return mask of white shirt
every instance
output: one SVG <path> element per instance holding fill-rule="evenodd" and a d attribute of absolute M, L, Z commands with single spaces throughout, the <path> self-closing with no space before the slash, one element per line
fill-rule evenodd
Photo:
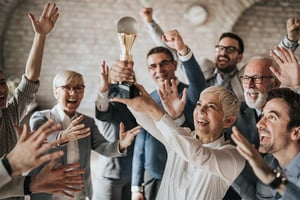
<path fill-rule="evenodd" d="M 66 144 L 67 146 L 67 162 L 68 164 L 78 162 L 80 159 L 79 149 L 78 144 L 78 140 L 74 140 L 76 141 L 70 141 Z M 78 117 L 78 115 L 77 113 L 71 118 L 67 115 L 65 113 L 61 108 L 59 105 L 56 105 L 58 109 L 57 108 L 59 115 L 60 121 L 62 124 L 63 130 L 67 129 L 67 128 L 71 123 L 74 119 Z M 86 198 L 84 193 L 82 192 L 80 193 L 73 193 L 74 196 L 74 200 L 84 199 Z M 53 199 L 56 200 L 62 200 L 67 199 L 62 195 L 53 195 Z"/>
<path fill-rule="evenodd" d="M 138 121 L 144 128 L 165 145 L 168 153 L 168 158 L 159 192 L 157 198 L 159 200 L 171 199 L 174 200 L 217 200 L 222 199 L 229 187 L 240 173 L 244 167 L 245 161 L 237 151 L 234 146 L 227 144 L 226 146 L 223 136 L 211 143 L 202 145 L 194 136 L 194 132 L 192 132 L 188 129 L 177 126 L 170 118 L 166 115 L 160 120 L 155 123 L 146 115 L 131 110 Z"/>
<path fill-rule="evenodd" d="M 74 141 L 69 141 L 67 144 L 67 162 L 68 164 L 78 162 L 79 160 L 79 152 L 78 141 L 76 140 Z M 63 129 L 63 130 L 67 129 L 67 127 L 71 124 L 72 120 L 73 120 L 78 117 L 78 115 L 77 113 L 71 118 L 67 115 L 65 113 L 60 107 L 59 105 L 55 105 L 58 106 L 59 118 L 60 116 L 60 122 L 62 123 Z"/>

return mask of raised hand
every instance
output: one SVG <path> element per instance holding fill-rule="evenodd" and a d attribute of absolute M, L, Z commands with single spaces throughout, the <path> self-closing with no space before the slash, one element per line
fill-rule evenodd
<path fill-rule="evenodd" d="M 130 81 L 134 79 L 133 62 L 121 61 L 117 61 L 112 65 L 111 69 L 110 74 L 111 81 L 115 83 L 118 82 L 123 82 Z"/>
<path fill-rule="evenodd" d="M 102 93 L 104 93 L 108 91 L 110 84 L 109 72 L 109 68 L 106 64 L 104 60 L 101 65 L 101 79 L 99 91 Z"/>
<path fill-rule="evenodd" d="M 32 13 L 28 13 L 28 15 L 32 23 L 32 25 L 36 33 L 38 33 L 42 35 L 47 35 L 53 28 L 59 16 L 58 9 L 55 3 L 51 5 L 50 3 L 47 3 L 45 6 L 43 11 L 39 19 L 37 21 L 35 18 L 33 14 Z"/>
<path fill-rule="evenodd" d="M 120 131 L 119 135 L 120 141 L 119 146 L 120 144 L 120 150 L 122 151 L 126 149 L 127 147 L 131 145 L 136 135 L 140 132 L 141 128 L 141 126 L 137 126 L 130 130 L 126 131 L 125 130 L 124 124 L 121 122 L 119 126 Z"/>
<path fill-rule="evenodd" d="M 53 194 L 62 194 L 67 197 L 73 198 L 75 196 L 71 195 L 74 192 L 81 192 L 83 188 L 83 179 L 82 175 L 86 172 L 82 169 L 80 169 L 80 163 L 76 163 L 70 164 L 63 166 L 55 167 L 56 161 L 54 160 L 47 164 L 37 175 L 33 175 L 31 179 L 30 191 L 34 193 L 41 193 L 41 192 Z"/>
<path fill-rule="evenodd" d="M 165 32 L 162 36 L 162 40 L 165 44 L 171 48 L 176 50 L 180 55 L 186 55 L 188 50 L 188 49 L 183 40 L 181 36 L 177 30 L 170 30 L 172 31 Z"/>
<path fill-rule="evenodd" d="M 150 23 L 153 22 L 153 8 L 149 7 L 147 7 L 143 8 L 140 12 L 140 14 L 143 18 L 146 23 Z"/>
<path fill-rule="evenodd" d="M 277 63 L 279 65 L 280 69 L 278 69 L 273 66 L 270 67 L 270 69 L 277 78 L 281 83 L 282 85 L 290 87 L 295 87 L 300 85 L 300 66 L 292 50 L 278 47 L 275 47 L 275 50 L 271 51 L 270 54 L 274 59 Z"/>
<path fill-rule="evenodd" d="M 187 92 L 186 87 L 183 91 L 183 94 L 181 98 L 179 96 L 177 87 L 176 82 L 173 78 L 171 81 L 171 86 L 170 83 L 166 80 L 165 80 L 163 85 L 159 90 L 159 95 L 162 103 L 165 110 L 173 120 L 179 117 L 183 114 L 183 112 L 187 99 Z"/>
<path fill-rule="evenodd" d="M 244 136 L 240 133 L 238 129 L 234 126 L 232 129 L 233 133 L 231 134 L 232 140 L 236 143 L 238 152 L 247 160 L 253 169 L 256 175 L 260 180 L 266 184 L 269 184 L 275 178 L 271 169 L 268 164 L 254 146 L 250 144 Z"/>
<path fill-rule="evenodd" d="M 44 124 L 36 131 L 32 133 L 29 130 L 28 126 L 26 125 L 23 126 L 23 130 L 16 126 L 16 130 L 19 135 L 19 139 L 18 139 L 17 143 L 13 149 L 7 156 L 7 158 L 12 168 L 12 176 L 18 175 L 22 173 L 37 167 L 47 161 L 55 159 L 62 156 L 64 152 L 60 151 L 54 152 L 55 153 L 43 154 L 56 145 L 60 142 L 60 140 L 49 143 L 45 143 L 46 138 L 52 133 L 59 130 L 62 126 L 59 124 L 54 125 L 53 120 L 49 120 Z"/>
<path fill-rule="evenodd" d="M 298 41 L 300 37 L 300 18 L 289 18 L 287 22 L 287 35 L 289 40 L 294 41 Z"/>
<path fill-rule="evenodd" d="M 65 143 L 69 141 L 72 141 L 87 137 L 88 136 L 90 135 L 90 128 L 85 128 L 85 125 L 79 123 L 83 120 L 84 116 L 82 115 L 80 115 L 80 116 L 73 120 L 71 124 L 65 130 L 61 131 L 61 136 L 60 134 L 61 142 L 61 143 Z"/>

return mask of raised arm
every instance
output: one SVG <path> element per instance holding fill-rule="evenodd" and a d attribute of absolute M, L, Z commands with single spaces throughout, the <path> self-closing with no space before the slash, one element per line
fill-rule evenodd
<path fill-rule="evenodd" d="M 148 31 L 149 34 L 152 39 L 157 46 L 163 46 L 167 47 L 165 43 L 162 40 L 163 31 L 159 25 L 157 24 L 153 18 L 153 8 L 149 7 L 146 7 L 141 9 L 140 14 L 142 17 L 147 27 Z"/>
<path fill-rule="evenodd" d="M 57 5 L 48 3 L 44 8 L 43 12 L 38 20 L 36 20 L 33 14 L 29 13 L 28 15 L 31 21 L 33 28 L 35 32 L 34 38 L 32 46 L 26 65 L 25 74 L 26 78 L 32 81 L 36 81 L 39 79 L 40 75 L 42 60 L 44 49 L 46 37 L 48 33 L 52 30 L 56 22 L 59 15 Z"/>
<path fill-rule="evenodd" d="M 298 43 L 300 36 L 300 19 L 298 18 L 289 18 L 287 21 L 286 27 L 287 31 L 287 34 L 282 40 L 279 44 L 280 47 L 284 47 L 288 49 L 293 49 L 291 50 L 295 51 L 299 44 Z"/>
<path fill-rule="evenodd" d="M 257 150 L 257 149 L 250 144 L 240 133 L 236 127 L 233 127 L 233 133 L 231 136 L 234 141 L 237 145 L 237 149 L 242 156 L 248 161 L 254 171 L 256 175 L 264 184 L 269 185 L 271 186 L 277 176 L 273 171 L 267 162 L 261 155 Z M 279 184 L 279 185 L 275 190 L 281 194 L 282 196 L 285 195 L 291 197 L 288 199 L 297 199 L 299 194 L 300 188 L 292 183 L 287 183 L 289 184 Z M 288 194 L 285 194 L 286 191 L 288 191 Z M 294 193 L 292 192 L 297 191 L 299 192 Z"/>
<path fill-rule="evenodd" d="M 290 49 L 286 49 L 282 47 L 276 47 L 275 50 L 271 51 L 271 55 L 277 63 L 279 65 L 279 69 L 273 66 L 270 67 L 270 69 L 277 78 L 281 83 L 283 86 L 290 87 L 300 90 L 300 66 L 297 59 L 296 58 L 294 52 Z M 275 52 L 275 51 L 279 53 L 275 53 Z"/>

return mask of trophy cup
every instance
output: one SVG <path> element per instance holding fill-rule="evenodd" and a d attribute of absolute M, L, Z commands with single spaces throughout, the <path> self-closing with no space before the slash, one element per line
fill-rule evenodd
<path fill-rule="evenodd" d="M 137 23 L 135 19 L 127 16 L 120 19 L 117 26 L 118 30 L 118 38 L 120 42 L 122 54 L 121 52 L 120 56 L 120 60 L 123 61 L 132 61 L 132 57 L 131 50 L 133 43 L 136 37 L 137 27 Z M 134 83 L 135 81 L 135 77 L 132 78 L 134 79 L 124 82 L 112 83 L 109 90 L 109 95 L 108 93 L 109 98 L 117 97 L 122 98 L 132 98 L 139 95 L 139 90 L 135 87 Z"/>

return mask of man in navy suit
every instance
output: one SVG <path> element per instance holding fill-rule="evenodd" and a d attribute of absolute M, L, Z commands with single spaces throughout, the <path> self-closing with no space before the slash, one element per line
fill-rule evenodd
<path fill-rule="evenodd" d="M 155 47 L 148 52 L 147 59 L 148 70 L 158 89 L 151 93 L 151 97 L 162 107 L 164 107 L 159 95 L 159 90 L 165 81 L 167 81 L 176 88 L 180 96 L 185 96 L 186 100 L 186 104 L 182 103 L 183 116 L 178 116 L 175 112 L 173 118 L 178 118 L 181 125 L 189 127 L 193 130 L 193 118 L 192 114 L 200 93 L 206 86 L 206 82 L 198 64 L 190 50 L 185 44 L 177 31 L 173 30 L 164 34 L 165 42 L 168 46 L 176 50 L 183 65 L 184 65 L 186 74 L 188 78 L 189 86 L 179 81 L 175 75 L 175 72 L 177 68 L 177 63 L 171 51 L 164 47 Z M 132 194 L 133 199 L 145 198 L 148 199 L 155 199 L 159 187 L 167 157 L 166 151 L 164 146 L 146 131 L 142 129 L 135 141 L 132 171 Z M 119 61 L 112 66 L 111 73 L 112 80 L 117 82 L 129 79 L 132 74 L 133 63 L 127 63 Z M 105 120 L 105 117 L 100 118 L 100 111 L 105 112 L 113 112 L 118 110 L 113 119 L 116 120 L 123 115 L 129 115 L 115 108 L 118 106 L 125 106 L 123 105 L 110 103 L 108 107 L 106 103 L 101 103 L 100 99 L 105 98 L 102 92 L 102 98 L 98 98 L 97 105 L 98 110 L 96 115 L 98 119 Z M 184 57 L 188 55 L 188 60 Z"/>

